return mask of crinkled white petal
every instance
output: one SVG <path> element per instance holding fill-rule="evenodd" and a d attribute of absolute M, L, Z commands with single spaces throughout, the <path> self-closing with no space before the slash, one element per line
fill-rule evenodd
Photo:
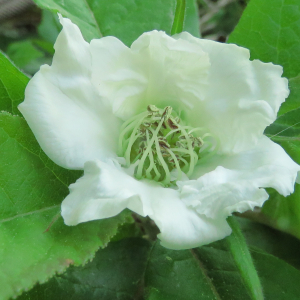
<path fill-rule="evenodd" d="M 116 152 L 120 120 L 116 117 L 106 108 L 91 81 L 91 57 L 89 44 L 85 42 L 78 27 L 68 19 L 61 18 L 63 29 L 59 35 L 55 44 L 55 53 L 52 66 L 44 65 L 31 80 L 26 89 L 24 102 L 18 107 L 26 119 L 42 148 L 53 161 L 64 167 L 72 169 L 82 169 L 86 160 L 97 159 L 105 159 L 116 156 Z"/>
<path fill-rule="evenodd" d="M 163 246 L 174 250 L 187 249 L 202 246 L 223 238 L 227 236 L 231 233 L 231 229 L 226 220 L 226 218 L 208 218 L 206 215 L 197 213 L 195 209 L 186 205 L 179 197 L 178 191 L 176 191 L 177 197 L 173 197 L 170 192 L 169 197 L 160 197 L 160 194 L 152 195 L 157 199 L 152 199 L 154 214 L 149 216 L 155 221 L 161 232 L 158 236 L 160 239 Z"/>
<path fill-rule="evenodd" d="M 72 225 L 93 220 L 112 217 L 127 208 L 143 216 L 147 215 L 155 221 L 161 231 L 159 237 L 163 246 L 174 249 L 182 249 L 200 246 L 222 238 L 230 234 L 231 230 L 226 221 L 227 216 L 236 211 L 242 212 L 260 205 L 269 197 L 263 188 L 272 187 L 285 196 L 291 193 L 300 167 L 292 161 L 282 148 L 263 135 L 264 128 L 275 120 L 278 109 L 289 93 L 287 81 L 282 75 L 282 67 L 249 60 L 249 51 L 241 47 L 198 39 L 184 32 L 171 38 L 162 32 L 154 31 L 143 34 L 129 48 L 113 36 L 91 41 L 90 45 L 85 42 L 78 27 L 69 20 L 61 18 L 63 29 L 57 40 L 52 66 L 43 65 L 27 86 L 25 100 L 19 107 L 44 151 L 56 163 L 67 168 L 85 170 L 84 176 L 70 186 L 70 193 L 62 203 L 62 214 L 67 225 Z M 207 159 L 201 159 L 190 180 L 178 182 L 178 189 L 165 188 L 153 181 L 137 180 L 133 177 L 133 166 L 128 169 L 122 168 L 117 161 L 116 153 L 121 121 L 144 111 L 150 103 L 162 108 L 170 104 L 188 125 L 203 128 L 219 141 L 219 154 Z"/>
<path fill-rule="evenodd" d="M 100 94 L 107 99 L 107 103 L 112 104 L 114 113 L 124 120 L 146 109 L 147 105 L 152 104 L 162 107 L 169 105 L 178 110 L 178 112 L 195 108 L 197 102 L 205 97 L 209 67 L 210 65 L 208 55 L 197 44 L 182 40 L 178 41 L 167 35 L 164 32 L 152 31 L 142 35 L 132 44 L 131 48 L 126 47 L 122 42 L 113 37 L 107 37 L 91 41 L 91 49 L 93 64 L 93 83 L 97 87 Z"/>
<path fill-rule="evenodd" d="M 84 176 L 77 180 L 74 184 L 70 185 L 70 194 L 66 197 L 62 203 L 62 215 L 66 224 L 69 225 L 75 225 L 82 222 L 99 219 L 108 218 L 116 215 L 126 208 L 128 208 L 144 217 L 149 212 L 149 208 L 145 207 L 137 195 L 138 195 L 139 191 L 134 189 L 138 186 L 134 183 L 134 179 L 119 169 L 111 163 L 107 164 L 100 161 L 90 161 L 85 164 L 84 171 Z"/>
<path fill-rule="evenodd" d="M 195 123 L 207 128 L 208 132 L 216 136 L 220 142 L 220 150 L 223 152 L 239 152 L 250 148 L 262 135 L 266 126 L 275 121 L 277 113 L 281 104 L 289 94 L 288 83 L 287 79 L 281 77 L 283 71 L 282 67 L 271 63 L 264 63 L 257 60 L 249 61 L 250 55 L 249 50 L 232 44 L 225 44 L 203 39 L 196 38 L 185 32 L 174 36 L 179 40 L 185 40 L 200 46 L 203 51 L 209 54 L 211 66 L 209 70 L 208 87 L 204 101 L 193 111 L 191 111 L 190 120 Z"/>
<path fill-rule="evenodd" d="M 236 211 L 241 212 L 252 209 L 256 206 L 261 206 L 268 199 L 268 195 L 263 188 L 271 187 L 275 189 L 285 197 L 294 191 L 294 185 L 300 166 L 295 163 L 278 144 L 274 143 L 266 137 L 262 137 L 256 146 L 250 150 L 238 154 L 230 155 L 216 156 L 198 166 L 192 176 L 196 179 L 185 182 L 178 182 L 181 192 L 181 198 L 187 205 L 195 209 L 198 213 L 203 214 L 210 218 L 225 217 Z"/>
<path fill-rule="evenodd" d="M 190 248 L 203 245 L 222 238 L 230 234 L 231 230 L 227 223 L 225 218 L 219 219 L 212 219 L 198 213 L 192 209 L 187 207 L 181 200 L 177 190 L 161 187 L 158 183 L 147 181 L 139 181 L 127 174 L 127 171 L 116 164 L 110 163 L 104 163 L 100 161 L 86 162 L 84 176 L 75 183 L 70 186 L 70 193 L 62 203 L 62 215 L 67 225 L 75 225 L 79 223 L 97 219 L 112 217 L 127 208 L 143 216 L 149 215 L 156 223 L 161 231 L 159 237 L 163 246 L 174 249 L 181 249 Z"/>

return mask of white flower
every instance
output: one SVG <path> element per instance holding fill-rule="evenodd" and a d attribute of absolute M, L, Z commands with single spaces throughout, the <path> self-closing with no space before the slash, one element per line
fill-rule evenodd
<path fill-rule="evenodd" d="M 281 77 L 283 67 L 249 60 L 249 50 L 230 44 L 224 44 L 196 38 L 185 32 L 171 37 L 162 32 L 154 31 L 143 34 L 129 48 L 116 38 L 108 37 L 92 40 L 90 44 L 84 41 L 79 29 L 70 20 L 61 18 L 63 29 L 56 42 L 52 66 L 44 65 L 27 86 L 25 100 L 19 107 L 44 151 L 54 162 L 67 169 L 84 169 L 84 176 L 70 186 L 70 193 L 62 203 L 62 215 L 67 225 L 74 225 L 92 220 L 112 217 L 127 208 L 143 216 L 147 215 L 155 221 L 161 232 L 159 237 L 163 246 L 175 249 L 191 248 L 212 242 L 229 235 L 231 230 L 225 219 L 235 211 L 241 212 L 262 205 L 268 196 L 264 188 L 271 187 L 287 197 L 293 190 L 299 166 L 291 160 L 282 148 L 263 135 L 264 129 L 275 120 L 279 107 L 289 93 L 287 79 Z"/>

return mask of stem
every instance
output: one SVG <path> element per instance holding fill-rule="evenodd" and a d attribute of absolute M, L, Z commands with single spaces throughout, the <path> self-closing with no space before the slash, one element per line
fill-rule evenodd
<path fill-rule="evenodd" d="M 174 20 L 171 31 L 171 35 L 178 34 L 176 33 L 181 33 L 183 30 L 184 23 L 185 19 L 186 5 L 186 0 L 177 0 L 175 15 Z"/>
<path fill-rule="evenodd" d="M 238 220 L 231 216 L 227 218 L 227 221 L 230 226 L 232 230 L 232 234 L 227 238 L 228 245 L 237 267 L 241 273 L 243 281 L 249 292 L 253 300 L 263 300 L 264 298 L 261 284 L 250 253 L 244 237 L 239 226 Z"/>

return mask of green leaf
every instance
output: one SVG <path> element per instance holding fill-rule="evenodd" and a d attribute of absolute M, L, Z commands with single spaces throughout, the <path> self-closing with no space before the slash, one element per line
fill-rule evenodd
<path fill-rule="evenodd" d="M 24 99 L 24 91 L 27 84 L 29 80 L 27 76 L 25 75 L 14 66 L 4 54 L 0 52 L 0 111 L 6 111 L 12 113 L 16 115 L 21 115 L 17 107 Z"/>
<path fill-rule="evenodd" d="M 131 238 L 110 243 L 107 248 L 98 251 L 96 258 L 85 266 L 76 268 L 72 267 L 68 269 L 66 273 L 55 277 L 45 284 L 36 286 L 33 290 L 22 295 L 18 300 L 63 300 L 71 298 L 75 300 L 94 300 L 98 299 L 105 300 L 117 299 L 122 300 L 135 300 L 139 299 L 156 300 L 193 300 L 197 299 L 220 300 L 256 300 L 260 297 L 253 296 L 251 297 L 245 285 L 244 276 L 230 252 L 230 243 L 227 238 L 209 245 L 189 250 L 174 251 L 162 247 L 157 243 L 152 244 L 140 238 Z M 264 230 L 265 226 L 255 224 L 249 221 L 239 220 L 247 232 L 247 239 L 252 236 L 250 252 L 263 286 L 265 300 L 297 300 L 300 296 L 299 282 L 300 278 L 300 271 L 293 267 L 283 260 L 275 257 L 260 247 L 262 241 L 256 239 L 253 243 L 253 236 L 259 232 L 261 240 L 267 238 L 270 231 Z M 284 241 L 291 245 L 288 241 L 289 237 L 280 233 L 276 238 L 268 240 L 268 249 L 277 249 L 279 244 Z"/>
<path fill-rule="evenodd" d="M 186 1 L 184 0 L 177 0 L 175 15 L 171 31 L 172 36 L 173 35 L 179 33 L 181 33 L 183 30 L 186 12 Z"/>
<path fill-rule="evenodd" d="M 300 186 L 296 184 L 294 193 L 287 197 L 282 196 L 272 189 L 270 192 L 270 199 L 264 205 L 262 209 L 263 214 L 267 217 L 270 223 L 274 226 L 299 238 L 300 238 Z M 268 127 L 265 132 L 271 139 L 282 146 L 294 161 L 300 164 L 300 122 L 299 118 L 300 112 L 300 108 L 290 111 L 280 116 L 275 123 Z"/>
<path fill-rule="evenodd" d="M 291 96 L 282 106 L 280 110 L 280 115 L 289 111 L 300 107 L 299 81 L 300 67 L 300 58 L 299 54 L 300 48 L 300 2 L 296 0 L 251 0 L 244 12 L 240 21 L 231 35 L 228 40 L 229 43 L 234 43 L 250 49 L 251 59 L 259 59 L 265 62 L 271 62 L 283 66 L 284 70 L 284 74 L 290 81 Z"/>
<path fill-rule="evenodd" d="M 39 26 L 38 27 L 38 32 L 40 37 L 49 42 L 52 44 L 54 44 L 59 33 L 62 27 L 60 23 L 56 14 L 46 10 L 42 10 L 42 20 Z"/>
<path fill-rule="evenodd" d="M 19 68 L 23 69 L 33 60 L 43 57 L 43 52 L 34 47 L 33 43 L 29 40 L 24 40 L 26 41 L 21 41 L 13 43 L 9 45 L 6 53 L 10 58 Z"/>
<path fill-rule="evenodd" d="M 126 0 L 123 1 L 115 0 L 108 1 L 104 0 L 40 0 L 34 1 L 42 8 L 61 13 L 64 16 L 70 18 L 73 22 L 79 26 L 85 38 L 88 42 L 92 39 L 112 35 L 122 40 L 125 44 L 129 45 L 139 36 L 144 32 L 154 30 L 152 29 L 163 30 L 170 34 L 173 22 L 175 12 L 176 0 L 146 0 L 134 0 L 136 1 Z"/>
<path fill-rule="evenodd" d="M 300 258 L 299 254 L 300 244 L 300 240 L 288 234 L 281 232 L 270 227 L 264 225 L 260 223 L 254 222 L 244 218 L 237 218 L 248 245 L 253 249 L 258 249 L 262 250 L 287 262 L 291 265 L 300 270 Z"/>
<path fill-rule="evenodd" d="M 67 299 L 78 300 L 114 300 L 112 299 L 125 300 L 133 299 L 134 295 L 138 299 L 139 289 L 143 283 L 141 279 L 146 268 L 148 258 L 151 246 L 148 242 L 142 239 L 133 238 L 110 243 L 108 247 L 98 252 L 93 261 L 82 267 L 76 268 L 71 266 L 66 273 L 55 277 L 47 283 L 43 285 L 38 285 L 31 291 L 22 295 L 18 300 L 63 300 Z"/>
<path fill-rule="evenodd" d="M 126 45 L 130 46 L 132 42 L 138 38 L 142 33 L 156 29 L 165 31 L 167 34 L 171 34 L 172 25 L 173 25 L 177 0 L 133 0 L 122 0 L 124 1 L 114 0 L 109 1 L 105 0 L 35 0 L 34 1 L 42 8 L 61 13 L 65 17 L 70 18 L 74 23 L 78 25 L 82 32 L 84 37 L 88 42 L 94 38 L 99 38 L 103 36 L 114 36 L 123 41 Z M 199 36 L 199 25 L 198 14 L 195 0 L 187 0 L 187 7 L 184 30 L 189 32 L 195 36 Z"/>
<path fill-rule="evenodd" d="M 118 225 L 127 221 L 127 213 L 122 214 L 115 218 L 87 223 L 72 227 L 65 226 L 61 218 L 49 228 L 53 220 L 60 215 L 60 205 L 63 199 L 68 193 L 68 185 L 73 182 L 80 176 L 82 172 L 63 169 L 53 163 L 42 151 L 38 145 L 31 131 L 23 118 L 6 113 L 0 113 L 0 120 L 0 173 L 0 201 L 1 205 L 0 214 L 0 275 L 1 281 L 0 298 L 4 300 L 17 295 L 25 289 L 31 288 L 38 281 L 42 283 L 57 272 L 63 272 L 70 264 L 79 265 L 86 262 L 93 257 L 96 250 L 100 247 L 104 247 L 109 241 L 112 236 L 116 234 Z"/>
<path fill-rule="evenodd" d="M 12 43 L 8 46 L 7 50 L 7 54 L 12 61 L 21 69 L 25 72 L 32 75 L 37 72 L 42 64 L 51 64 L 51 57 L 54 53 L 53 47 L 51 43 L 41 40 L 23 40 L 25 41 L 20 41 Z"/>
<path fill-rule="evenodd" d="M 196 37 L 200 37 L 200 24 L 199 17 L 198 4 L 196 0 L 186 0 L 186 11 L 183 28 L 183 31 L 186 31 Z"/>
<path fill-rule="evenodd" d="M 264 288 L 264 295 L 266 300 L 283 300 L 288 299 L 295 300 L 299 299 L 300 295 L 300 290 L 299 286 L 300 278 L 300 271 L 294 268 L 283 261 L 271 255 L 253 250 L 252 252 L 252 256 L 256 264 L 258 274 L 260 274 L 261 281 Z"/>
<path fill-rule="evenodd" d="M 290 96 L 282 105 L 279 112 L 279 118 L 271 125 L 266 129 L 265 133 L 274 141 L 280 144 L 295 161 L 300 165 L 300 121 L 299 117 L 300 111 L 300 58 L 299 54 L 300 48 L 300 2 L 293 0 L 266 0 L 262 1 L 258 0 L 251 0 L 244 12 L 243 16 L 228 41 L 249 48 L 252 59 L 259 59 L 265 62 L 272 62 L 283 66 L 284 74 L 289 80 Z M 296 186 L 295 193 L 286 198 L 271 190 L 270 198 L 263 207 L 262 211 L 273 225 L 300 238 L 300 207 L 299 203 L 300 195 L 300 188 Z"/>
<path fill-rule="evenodd" d="M 233 217 L 228 217 L 227 220 L 232 230 L 232 233 L 227 239 L 229 246 L 230 251 L 242 276 L 245 286 L 248 288 L 249 292 L 253 299 L 262 300 L 264 299 L 263 293 L 260 281 L 252 260 L 250 253 L 243 235 L 241 231 L 237 220 Z"/>

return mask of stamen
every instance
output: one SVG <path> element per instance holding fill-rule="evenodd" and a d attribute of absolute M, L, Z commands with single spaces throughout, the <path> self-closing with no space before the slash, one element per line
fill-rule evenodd
<path fill-rule="evenodd" d="M 153 134 L 153 136 L 144 153 L 138 166 L 137 173 L 137 177 L 139 180 L 142 176 L 142 168 L 144 164 L 146 158 L 155 140 L 164 120 L 164 118 L 161 118 L 161 120 L 157 128 Z"/>
<path fill-rule="evenodd" d="M 138 180 L 144 178 L 161 182 L 164 186 L 169 186 L 181 178 L 184 172 L 188 177 L 191 176 L 196 165 L 203 156 L 207 157 L 211 152 L 216 153 L 218 144 L 212 136 L 203 127 L 194 128 L 185 124 L 181 124 L 180 115 L 172 112 L 172 107 L 168 106 L 163 109 L 160 109 L 153 105 L 149 105 L 146 112 L 144 112 L 127 120 L 121 127 L 118 146 L 119 154 L 125 158 L 127 168 L 132 164 L 137 164 L 135 171 L 135 176 Z M 171 182 L 171 171 L 176 168 L 177 175 L 175 180 Z M 199 133 L 203 133 L 202 137 Z"/>
<path fill-rule="evenodd" d="M 123 151 L 123 141 L 125 134 L 131 130 L 135 126 L 138 121 L 138 119 L 139 117 L 141 121 L 142 120 L 147 116 L 147 113 L 144 112 L 140 114 L 131 118 L 123 123 L 120 129 L 121 134 L 120 132 L 118 147 L 120 157 L 121 156 Z"/>
<path fill-rule="evenodd" d="M 165 172 L 165 177 L 162 183 L 166 184 L 166 185 L 170 183 L 170 179 L 171 175 L 168 167 L 165 161 L 164 160 L 159 146 L 158 139 L 155 139 L 155 142 L 157 153 L 158 158 Z"/>
<path fill-rule="evenodd" d="M 168 151 L 173 159 L 178 173 L 177 176 L 177 180 L 181 180 L 182 174 L 182 172 L 180 166 L 178 162 L 178 160 L 172 151 L 168 149 L 167 151 Z"/>
<path fill-rule="evenodd" d="M 156 175 L 155 179 L 156 177 L 157 179 L 155 180 L 158 180 L 161 176 L 161 175 L 158 171 L 155 165 L 154 159 L 153 158 L 153 154 L 151 150 L 149 153 L 150 165 L 148 169 L 146 171 L 146 176 L 148 179 L 152 179 L 150 174 L 153 168 Z M 149 143 L 149 132 L 148 130 L 146 131 L 147 143 Z"/>
<path fill-rule="evenodd" d="M 192 173 L 194 169 L 195 161 L 193 157 L 194 156 L 194 152 L 192 146 L 191 141 L 189 137 L 184 128 L 183 127 L 182 132 L 184 135 L 187 141 L 188 147 L 190 158 L 190 165 L 189 170 L 187 174 L 188 177 L 191 176 Z M 197 159 L 198 161 L 198 156 Z"/>

